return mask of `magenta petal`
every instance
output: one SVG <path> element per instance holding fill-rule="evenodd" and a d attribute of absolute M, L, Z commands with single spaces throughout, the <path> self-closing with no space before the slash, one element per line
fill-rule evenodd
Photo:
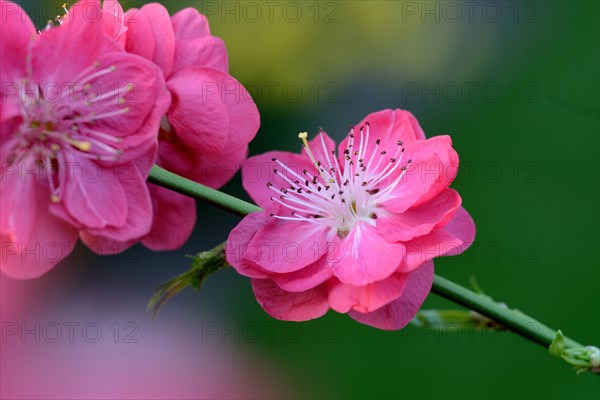
<path fill-rule="evenodd" d="M 92 66 L 104 56 L 114 52 L 122 52 L 120 46 L 106 34 L 103 20 L 102 18 L 70 17 L 75 19 L 74 23 L 65 24 L 59 28 L 50 29 L 41 33 L 32 50 L 32 69 L 34 73 L 34 79 L 39 82 L 54 82 L 61 86 L 67 87 L 84 70 Z M 82 10 L 82 6 L 77 6 L 76 10 Z M 61 65 L 61 68 L 56 68 L 55 65 Z"/>
<path fill-rule="evenodd" d="M 255 203 L 264 208 L 270 207 L 273 203 L 270 197 L 279 195 L 277 191 L 283 188 L 289 188 L 290 184 L 285 178 L 294 181 L 298 176 L 302 176 L 304 170 L 308 170 L 314 167 L 307 156 L 288 152 L 272 151 L 260 155 L 248 158 L 242 168 L 243 186 Z M 281 161 L 289 170 L 284 169 L 273 159 Z M 269 182 L 276 191 L 271 190 L 266 186 Z M 279 173 L 274 173 L 276 168 Z"/>
<path fill-rule="evenodd" d="M 385 207 L 394 213 L 402 213 L 411 207 L 420 205 L 433 198 L 450 185 L 456 176 L 459 161 L 458 156 L 452 146 L 451 138 L 447 136 L 437 136 L 427 140 L 414 142 L 406 146 L 404 158 L 407 162 L 410 158 L 413 162 L 408 166 L 404 176 L 392 193 L 384 203 Z"/>
<path fill-rule="evenodd" d="M 176 72 L 169 78 L 168 85 L 173 95 L 173 101 L 172 106 L 168 113 L 169 120 L 179 138 L 199 152 L 221 153 L 242 147 L 250 142 L 254 137 L 258 129 L 260 122 L 258 111 L 250 95 L 242 85 L 229 75 L 216 70 L 205 68 L 185 68 Z"/>
<path fill-rule="evenodd" d="M 405 143 L 410 143 L 416 140 L 422 140 L 426 139 L 425 135 L 417 120 L 412 113 L 406 110 L 396 109 L 386 109 L 367 115 L 356 127 L 364 126 L 368 121 L 371 131 L 374 138 L 378 138 L 382 141 L 382 145 L 389 142 L 392 146 L 396 144 L 397 140 L 401 140 Z"/>
<path fill-rule="evenodd" d="M 123 241 L 117 241 L 100 236 L 93 235 L 85 231 L 80 231 L 80 240 L 93 252 L 100 255 L 112 255 L 122 253 L 131 247 L 136 244 L 137 240 Z"/>
<path fill-rule="evenodd" d="M 419 237 L 405 243 L 406 247 L 406 255 L 400 268 L 401 272 L 410 272 L 421 266 L 425 262 L 435 258 L 450 255 L 454 255 L 462 253 L 468 246 L 461 240 L 444 229 L 438 229 L 425 236 Z"/>
<path fill-rule="evenodd" d="M 344 283 L 355 286 L 364 286 L 387 278 L 397 270 L 405 254 L 405 246 L 401 243 L 391 243 L 377 233 L 375 227 L 360 221 L 340 243 L 338 254 L 331 263 L 335 276 Z"/>
<path fill-rule="evenodd" d="M 258 265 L 268 272 L 281 273 L 287 273 L 297 271 L 317 261 L 320 257 L 319 250 L 325 241 L 326 227 L 318 224 L 313 224 L 305 222 L 295 223 L 271 217 L 271 221 L 264 224 L 257 231 L 247 246 L 254 250 L 247 253 L 246 258 Z"/>
<path fill-rule="evenodd" d="M 248 215 L 230 232 L 226 246 L 226 261 L 239 273 L 247 277 L 263 279 L 268 277 L 268 274 L 255 263 L 251 261 L 246 257 L 249 251 L 256 251 L 256 249 L 248 249 L 248 245 L 257 231 L 258 227 L 271 219 L 267 212 L 256 212 Z"/>
<path fill-rule="evenodd" d="M 353 310 L 363 313 L 372 312 L 400 297 L 404 291 L 408 282 L 409 274 L 396 273 L 385 279 L 365 286 L 358 287 L 346 284 L 336 281 L 330 284 L 328 300 L 331 308 L 338 312 L 343 313 Z"/>
<path fill-rule="evenodd" d="M 401 297 L 387 305 L 375 311 L 367 313 L 363 313 L 356 311 L 350 311 L 348 315 L 359 322 L 384 330 L 398 330 L 403 328 L 415 317 L 424 301 L 430 292 L 433 282 L 434 272 L 433 262 L 429 262 L 410 274 L 405 290 Z"/>
<path fill-rule="evenodd" d="M 354 139 L 355 147 L 358 147 L 361 142 L 361 127 L 367 155 L 373 152 L 379 154 L 384 150 L 392 158 L 398 148 L 398 140 L 402 141 L 406 145 L 414 142 L 418 139 L 425 139 L 425 136 L 414 116 L 408 111 L 397 109 L 395 110 L 387 109 L 367 115 L 361 122 L 354 126 Z M 338 145 L 338 155 L 342 156 L 347 147 L 349 138 L 347 138 Z M 371 168 L 370 173 L 374 173 L 381 170 L 385 167 L 385 163 L 376 169 Z M 367 129 L 366 122 L 369 122 L 369 133 L 368 142 L 366 133 Z"/>
<path fill-rule="evenodd" d="M 132 171 L 127 174 L 127 179 L 123 184 L 127 200 L 127 218 L 125 223 L 121 226 L 108 226 L 103 229 L 87 229 L 86 233 L 92 236 L 98 236 L 118 242 L 125 242 L 142 238 L 148 234 L 152 226 L 152 220 L 153 212 L 151 200 L 145 180 L 141 175 L 136 165 L 131 163 L 126 166 Z M 103 248 L 98 252 L 103 255 Z M 109 249 L 106 251 L 115 251 Z"/>
<path fill-rule="evenodd" d="M 6 96 L 6 101 L 0 103 L 0 159 L 4 160 L 9 156 L 2 153 L 13 146 L 8 142 L 11 140 L 17 140 L 14 133 L 23 122 L 23 116 L 22 118 L 20 107 L 18 106 L 19 102 L 17 95 L 7 93 L 3 91 L 0 91 L 0 96 Z M 14 90 L 18 90 L 16 86 L 12 86 Z M 15 82 L 7 84 L 10 85 L 15 84 L 13 83 Z"/>
<path fill-rule="evenodd" d="M 407 251 L 406 256 L 400 268 L 401 271 L 406 272 L 412 271 L 423 263 L 436 257 L 447 256 L 454 256 L 463 253 L 473 242 L 475 235 L 475 226 L 473 220 L 464 208 L 460 207 L 456 212 L 450 222 L 440 229 L 437 229 L 424 236 L 415 238 L 409 242 L 405 243 Z"/>
<path fill-rule="evenodd" d="M 427 234 L 437 227 L 445 225 L 452 217 L 461 204 L 461 199 L 458 193 L 452 189 L 446 189 L 434 198 L 423 204 L 418 207 L 408 209 L 405 213 L 397 214 L 383 210 L 377 213 L 377 232 L 391 242 L 402 241 L 408 241 L 418 236 L 422 236 Z"/>
<path fill-rule="evenodd" d="M 122 112 L 124 109 L 128 111 L 109 118 L 97 119 L 94 124 L 85 124 L 81 130 L 82 134 L 89 134 L 87 130 L 97 131 L 122 139 L 115 146 L 122 151 L 119 161 L 123 163 L 135 159 L 153 145 L 156 139 L 160 121 L 170 104 L 170 95 L 166 89 L 164 79 L 158 68 L 148 61 L 137 56 L 122 52 L 105 55 L 100 60 L 100 68 L 108 68 L 113 65 L 117 68 L 115 72 L 95 79 L 93 87 L 101 93 L 110 93 L 116 86 L 121 89 L 122 103 L 112 100 L 96 103 L 79 110 L 85 116 L 91 111 L 97 114 L 113 112 Z M 101 112 L 95 109 L 102 109 Z"/>
<path fill-rule="evenodd" d="M 210 31 L 207 17 L 199 13 L 198 9 L 192 8 L 186 8 L 172 15 L 171 19 L 176 41 L 188 39 L 205 37 L 210 35 Z"/>
<path fill-rule="evenodd" d="M 138 55 L 148 60 L 153 61 L 156 47 L 157 46 L 153 30 L 152 22 L 149 18 L 148 14 L 140 12 L 140 9 L 130 9 L 125 14 L 125 24 L 127 28 L 127 32 L 125 46 L 126 52 Z"/>
<path fill-rule="evenodd" d="M 181 140 L 198 151 L 219 153 L 224 151 L 227 141 L 227 135 L 229 128 L 229 121 L 227 107 L 221 100 L 220 92 L 221 86 L 204 70 L 193 68 L 187 68 L 176 72 L 169 78 L 168 87 L 172 94 L 172 105 L 167 115 L 170 123 Z"/>
<path fill-rule="evenodd" d="M 219 38 L 211 36 L 206 37 L 177 40 L 175 44 L 175 49 L 173 67 L 173 72 L 186 67 L 211 68 L 226 73 L 228 72 L 228 58 L 225 43 Z"/>
<path fill-rule="evenodd" d="M 151 3 L 143 6 L 135 16 L 139 18 L 139 14 L 144 14 L 151 23 L 152 30 L 155 46 L 152 60 L 162 70 L 165 76 L 169 76 L 172 71 L 175 46 L 175 40 L 174 33 L 169 14 L 165 7 L 158 3 Z M 146 40 L 146 38 L 137 36 L 134 40 Z M 127 25 L 131 26 L 132 24 Z"/>
<path fill-rule="evenodd" d="M 461 247 L 458 252 L 454 251 L 453 250 L 452 255 L 456 255 L 465 251 L 474 241 L 476 230 L 475 224 L 472 218 L 469 214 L 463 207 L 459 207 L 450 222 L 442 228 L 444 231 L 448 232 L 463 242 Z"/>
<path fill-rule="evenodd" d="M 81 224 L 88 228 L 102 229 L 108 226 L 123 226 L 127 219 L 127 199 L 124 188 L 119 181 L 113 169 L 102 168 L 90 160 L 72 157 L 66 160 L 71 163 L 61 167 L 64 172 L 69 174 L 68 182 L 64 189 L 64 205 L 69 214 Z"/>
<path fill-rule="evenodd" d="M 323 316 L 328 311 L 329 307 L 327 301 L 327 293 L 325 284 L 303 292 L 286 292 L 269 279 L 252 279 L 252 287 L 255 295 L 258 302 L 268 314 L 277 319 L 289 321 L 305 321 L 317 318 Z"/>
<path fill-rule="evenodd" d="M 42 189 L 46 182 L 39 182 L 41 174 L 21 175 L 21 171 L 34 171 L 37 169 L 32 159 L 27 159 L 18 164 L 6 165 L 0 166 L 0 234 L 7 236 L 11 240 L 17 242 L 27 242 L 35 229 L 36 219 L 36 211 L 39 206 L 36 202 L 42 199 L 44 204 L 48 204 L 50 199 L 48 192 L 48 197 L 41 199 L 38 194 Z"/>
<path fill-rule="evenodd" d="M 152 184 L 148 184 L 149 189 L 152 199 L 154 210 L 154 220 L 151 231 L 141 242 L 151 250 L 158 251 L 175 250 L 182 246 L 189 238 L 193 230 L 196 220 L 196 203 L 194 199 L 189 197 Z"/>
<path fill-rule="evenodd" d="M 284 274 L 269 274 L 270 278 L 282 289 L 289 292 L 302 292 L 313 288 L 325 282 L 333 276 L 333 272 L 324 261 L 324 258 L 317 261 L 297 271 Z"/>
<path fill-rule="evenodd" d="M 2 250 L 0 269 L 9 276 L 19 279 L 31 279 L 39 277 L 52 268 L 71 253 L 77 241 L 77 230 L 48 212 L 47 207 L 50 194 L 45 185 L 39 185 L 31 192 L 30 207 L 25 203 L 18 205 L 30 214 L 30 218 L 35 219 L 35 228 L 25 237 L 6 236 L 4 232 L 0 233 L 0 246 Z M 2 208 L 3 217 L 6 209 Z M 18 223 L 26 223 L 19 219 Z"/>
<path fill-rule="evenodd" d="M 0 16 L 2 23 L 0 33 L 0 52 L 2 55 L 2 61 L 0 64 L 0 75 L 3 85 L 2 91 L 4 92 L 4 84 L 11 82 L 19 82 L 25 75 L 27 55 L 32 44 L 37 35 L 35 28 L 32 22 L 25 11 L 18 5 L 13 2 L 1 0 L 0 3 Z"/>
<path fill-rule="evenodd" d="M 127 28 L 125 25 L 125 14 L 123 9 L 118 0 L 104 0 L 102 6 L 104 24 L 106 33 L 110 36 L 122 46 L 124 47 Z"/>
<path fill-rule="evenodd" d="M 124 166 L 118 166 L 117 168 L 121 173 L 126 175 L 121 178 L 122 180 L 127 179 L 131 176 L 135 176 L 136 174 L 133 166 L 135 166 L 143 179 L 147 179 L 152 168 L 155 164 L 157 159 L 158 149 L 159 149 L 158 140 L 152 140 L 153 144 L 148 150 L 133 161 L 133 164 L 129 163 Z"/>

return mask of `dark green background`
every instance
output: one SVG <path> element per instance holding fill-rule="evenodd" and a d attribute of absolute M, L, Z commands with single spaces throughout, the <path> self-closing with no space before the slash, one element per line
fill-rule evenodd
<path fill-rule="evenodd" d="M 231 74 L 252 90 L 262 117 L 262 126 L 250 149 L 253 155 L 272 149 L 299 151 L 297 133 L 305 129 L 314 134 L 320 126 L 340 140 L 349 126 L 376 110 L 400 107 L 414 112 L 428 136 L 450 134 L 461 158 L 462 170 L 455 185 L 478 227 L 475 247 L 460 257 L 436 260 L 436 272 L 463 285 L 474 275 L 487 293 L 586 344 L 600 345 L 599 206 L 599 3 L 590 1 L 480 2 L 470 19 L 463 2 L 453 2 L 463 11 L 459 21 L 447 2 L 395 2 L 391 1 L 295 2 L 304 14 L 295 24 L 295 14 L 282 14 L 285 2 L 279 2 L 270 22 L 264 2 L 256 2 L 264 14 L 260 17 L 244 3 L 226 2 L 167 1 L 171 13 L 188 6 L 218 12 L 208 17 L 214 34 L 224 39 L 229 51 Z M 276 322 L 274 339 L 263 333 L 256 343 L 243 333 L 239 346 L 268 360 L 273 368 L 289 377 L 289 397 L 349 398 L 496 399 L 513 398 L 600 398 L 600 380 L 590 374 L 576 375 L 568 366 L 547 354 L 546 350 L 508 333 L 484 335 L 478 331 L 457 335 L 408 328 L 400 332 L 383 332 L 359 324 L 344 316 L 331 312 L 319 321 L 298 325 Z M 25 290 L 42 290 L 50 284 L 63 289 L 54 301 L 64 305 L 78 291 L 95 293 L 99 304 L 111 296 L 142 309 L 155 284 L 186 269 L 189 262 L 182 256 L 209 248 L 224 240 L 238 219 L 201 204 L 195 235 L 180 252 L 156 255 L 138 246 L 127 254 L 136 263 L 123 263 L 123 258 L 93 258 L 84 266 L 74 257 L 39 281 L 18 283 Z M 273 322 L 255 302 L 248 280 L 228 270 L 211 277 L 200 294 L 186 292 L 165 306 L 155 324 L 173 323 L 170 313 L 193 319 L 197 309 L 210 309 L 216 320 L 247 327 L 254 323 L 264 328 Z M 453 306 L 432 294 L 424 305 L 428 308 Z M 238 176 L 223 190 L 244 197 Z M 423 16 L 406 13 L 412 5 L 440 11 Z M 497 7 L 503 11 L 497 22 L 491 7 Z M 434 91 L 410 92 L 417 85 Z M 296 102 L 294 88 L 303 90 Z M 466 86 L 475 86 L 472 98 Z M 271 98 L 267 86 L 276 87 Z M 300 340 L 289 339 L 300 331 Z M 234 14 L 220 14 L 224 7 Z"/>

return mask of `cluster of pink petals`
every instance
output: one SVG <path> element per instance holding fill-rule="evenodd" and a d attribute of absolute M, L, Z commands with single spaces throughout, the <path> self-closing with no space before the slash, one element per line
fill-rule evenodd
<path fill-rule="evenodd" d="M 126 52 L 106 33 L 102 19 L 91 20 L 80 18 L 75 22 L 47 29 L 38 34 L 30 19 L 15 3 L 0 0 L 2 22 L 0 40 L 2 59 L 0 73 L 2 81 L 0 111 L 0 219 L 1 271 L 16 278 L 34 278 L 46 272 L 71 252 L 79 236 L 86 243 L 116 243 L 138 240 L 149 233 L 152 223 L 152 203 L 145 180 L 156 157 L 158 128 L 162 117 L 169 107 L 170 99 L 162 73 L 154 64 L 143 58 Z"/>
<path fill-rule="evenodd" d="M 1 147 L 0 234 L 2 242 L 1 270 L 12 277 L 33 278 L 46 272 L 70 253 L 79 237 L 90 249 L 100 254 L 119 253 L 139 241 L 155 251 L 178 248 L 188 239 L 195 223 L 195 200 L 145 182 L 152 165 L 156 163 L 173 172 L 215 188 L 221 187 L 234 175 L 247 155 L 248 145 L 258 130 L 259 116 L 255 105 L 244 87 L 228 74 L 227 55 L 224 43 L 211 35 L 206 19 L 194 9 L 185 9 L 171 18 L 164 7 L 156 3 L 125 12 L 117 0 L 79 0 L 59 20 L 60 26 L 49 25 L 40 33 L 19 6 L 9 1 L 1 0 L 3 21 L 0 42 L 2 53 Z M 90 101 L 88 91 L 96 95 Z"/>
<path fill-rule="evenodd" d="M 385 110 L 370 115 L 357 125 L 335 152 L 335 144 L 323 131 L 309 143 L 305 141 L 305 150 L 301 155 L 275 151 L 247 159 L 243 168 L 245 189 L 264 211 L 250 214 L 231 232 L 227 245 L 227 260 L 240 274 L 250 277 L 257 300 L 271 316 L 283 320 L 302 321 L 320 317 L 330 309 L 347 314 L 359 322 L 387 330 L 401 329 L 413 318 L 431 289 L 434 274 L 432 258 L 462 253 L 472 242 L 475 234 L 474 222 L 461 205 L 461 197 L 449 186 L 457 175 L 458 157 L 448 136 L 438 136 L 427 139 L 413 115 L 403 110 Z"/>
<path fill-rule="evenodd" d="M 106 14 L 114 14 L 107 26 L 107 31 L 129 51 L 152 61 L 162 70 L 172 97 L 172 104 L 161 124 L 157 164 L 170 171 L 213 188 L 220 188 L 238 171 L 248 154 L 248 144 L 257 133 L 260 122 L 259 113 L 250 95 L 240 83 L 228 74 L 228 59 L 225 45 L 222 40 L 211 35 L 206 17 L 193 8 L 187 8 L 170 17 L 167 10 L 161 4 L 153 3 L 124 12 L 116 0 L 103 2 L 103 9 Z M 179 247 L 188 239 L 195 224 L 196 209 L 195 200 L 149 183 L 155 215 L 152 231 L 141 242 L 152 250 L 171 250 Z"/>

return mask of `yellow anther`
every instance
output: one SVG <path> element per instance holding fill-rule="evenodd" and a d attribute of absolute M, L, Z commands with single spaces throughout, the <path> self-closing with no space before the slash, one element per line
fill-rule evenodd
<path fill-rule="evenodd" d="M 92 146 L 90 142 L 84 141 L 85 142 L 80 142 L 82 143 L 78 146 L 82 151 L 87 152 L 91 149 Z"/>
<path fill-rule="evenodd" d="M 126 107 L 122 110 L 126 113 L 128 113 L 130 111 L 130 107 Z"/>
<path fill-rule="evenodd" d="M 111 65 L 110 68 L 109 68 L 111 72 L 113 72 L 117 70 L 117 67 L 115 65 Z"/>
<path fill-rule="evenodd" d="M 60 202 L 60 197 L 58 195 L 54 194 L 53 193 L 50 197 L 50 199 L 52 203 L 56 203 Z"/>
<path fill-rule="evenodd" d="M 91 149 L 92 145 L 90 142 L 86 141 L 82 141 L 70 139 L 68 140 L 64 140 L 66 141 L 73 146 L 84 152 L 88 152 Z"/>
<path fill-rule="evenodd" d="M 129 83 L 128 85 L 127 83 L 126 90 L 129 91 L 133 91 L 135 89 L 135 85 L 133 83 Z"/>
<path fill-rule="evenodd" d="M 311 150 L 307 140 L 308 134 L 307 132 L 302 132 L 298 134 L 298 136 L 302 141 L 304 145 L 304 147 L 309 157 L 319 174 L 323 179 L 324 182 L 328 182 L 326 181 L 332 182 L 332 178 L 327 178 L 324 173 L 324 169 L 321 166 L 320 162 L 317 161 L 314 156 Z"/>
<path fill-rule="evenodd" d="M 61 147 L 57 144 L 52 144 L 50 147 L 52 151 L 57 151 L 61 149 Z"/>

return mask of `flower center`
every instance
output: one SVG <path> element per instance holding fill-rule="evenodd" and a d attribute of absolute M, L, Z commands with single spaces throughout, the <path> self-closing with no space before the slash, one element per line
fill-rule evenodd
<path fill-rule="evenodd" d="M 44 171 L 43 178 L 49 182 L 52 202 L 60 202 L 61 192 L 58 179 L 61 167 L 66 165 L 65 153 L 75 153 L 79 157 L 101 161 L 117 161 L 123 152 L 120 138 L 103 131 L 97 123 L 102 120 L 112 118 L 129 112 L 129 107 L 124 107 L 125 99 L 121 95 L 134 89 L 132 84 L 102 93 L 101 85 L 94 82 L 97 78 L 116 72 L 116 66 L 100 69 L 98 63 L 94 63 L 72 80 L 77 84 L 70 83 L 62 86 L 56 83 L 40 84 L 23 78 L 18 85 L 18 97 L 20 101 L 20 113 L 23 121 L 10 140 L 7 160 L 8 164 L 17 164 L 27 159 L 33 160 L 38 170 Z"/>
<path fill-rule="evenodd" d="M 357 223 L 361 221 L 375 225 L 378 207 L 401 181 L 412 159 L 402 165 L 405 148 L 399 139 L 394 154 L 390 157 L 386 150 L 380 150 L 380 139 L 370 144 L 370 127 L 368 123 L 359 130 L 360 140 L 356 142 L 354 127 L 352 128 L 342 157 L 338 157 L 335 150 L 327 150 L 323 133 L 321 137 L 322 159 L 317 159 L 307 140 L 308 133 L 304 132 L 299 134 L 303 147 L 315 168 L 298 172 L 276 158 L 272 159 L 281 168 L 274 168 L 274 173 L 281 177 L 289 186 L 277 188 L 271 183 L 267 183 L 267 187 L 278 194 L 270 199 L 291 211 L 291 215 L 270 215 L 278 219 L 293 220 L 324 224 L 337 231 L 339 237 L 344 238 Z"/>

